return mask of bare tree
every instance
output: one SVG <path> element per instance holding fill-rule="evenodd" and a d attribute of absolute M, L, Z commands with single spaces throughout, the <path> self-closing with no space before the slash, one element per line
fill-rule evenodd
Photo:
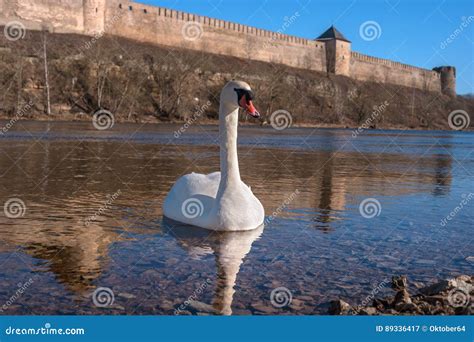
<path fill-rule="evenodd" d="M 46 92 L 46 113 L 49 117 L 51 114 L 50 94 L 49 77 L 48 70 L 47 49 L 47 35 L 48 29 L 44 27 L 43 28 L 43 48 L 44 70 L 45 86 Z"/>

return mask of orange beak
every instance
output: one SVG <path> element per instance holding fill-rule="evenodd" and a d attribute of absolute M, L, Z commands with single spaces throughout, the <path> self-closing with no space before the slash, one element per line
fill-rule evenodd
<path fill-rule="evenodd" d="M 252 101 L 250 100 L 248 101 L 247 102 L 245 97 L 242 97 L 239 104 L 241 108 L 245 109 L 247 113 L 248 114 L 255 118 L 259 118 L 260 117 L 260 113 L 258 112 L 254 106 Z"/>

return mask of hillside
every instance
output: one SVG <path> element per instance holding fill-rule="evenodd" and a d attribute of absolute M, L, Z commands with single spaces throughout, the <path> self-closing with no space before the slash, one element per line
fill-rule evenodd
<path fill-rule="evenodd" d="M 3 90 L 0 99 L 0 117 L 5 118 L 52 120 L 89 120 L 94 112 L 101 108 L 112 112 L 117 122 L 148 122 L 198 120 L 215 120 L 217 116 L 219 90 L 231 78 L 246 80 L 256 92 L 256 104 L 263 115 L 262 121 L 270 121 L 271 114 L 279 109 L 291 112 L 293 124 L 346 127 L 399 128 L 434 129 L 449 129 L 448 116 L 453 110 L 463 110 L 472 115 L 474 111 L 474 99 L 466 97 L 451 98 L 447 96 L 404 87 L 356 81 L 346 77 L 292 68 L 280 65 L 203 53 L 152 46 L 114 37 L 104 36 L 99 39 L 73 34 L 46 34 L 46 39 L 51 109 L 51 114 L 47 116 L 43 41 L 45 33 L 29 30 L 23 39 L 8 41 L 3 34 L 0 38 L 0 83 Z"/>

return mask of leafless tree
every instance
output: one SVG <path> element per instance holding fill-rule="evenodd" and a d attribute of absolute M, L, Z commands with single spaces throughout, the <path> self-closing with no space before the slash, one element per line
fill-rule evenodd
<path fill-rule="evenodd" d="M 47 115 L 50 116 L 51 114 L 51 106 L 50 93 L 49 76 L 48 67 L 47 46 L 47 32 L 48 32 L 47 28 L 43 28 L 43 53 L 44 67 L 45 89 L 46 104 L 45 109 Z"/>

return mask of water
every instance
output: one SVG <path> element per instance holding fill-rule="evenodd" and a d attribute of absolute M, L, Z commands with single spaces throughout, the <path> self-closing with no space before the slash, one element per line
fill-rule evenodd
<path fill-rule="evenodd" d="M 469 194 L 474 191 L 474 134 L 453 132 L 367 131 L 354 138 L 352 130 L 312 129 L 306 128 L 277 131 L 271 128 L 240 127 L 239 158 L 242 177 L 265 206 L 267 218 L 264 229 L 246 233 L 215 234 L 163 220 L 161 206 L 164 196 L 180 175 L 192 172 L 208 173 L 218 170 L 217 126 L 192 126 L 176 138 L 179 125 L 115 125 L 111 131 L 97 131 L 88 123 L 47 123 L 17 122 L 6 135 L 1 136 L 1 166 L 0 191 L 2 204 L 13 198 L 21 199 L 27 208 L 18 219 L 0 215 L 0 314 L 183 314 L 200 312 L 244 314 L 324 314 L 328 300 L 341 298 L 358 305 L 378 286 L 381 295 L 390 292 L 387 279 L 394 275 L 406 274 L 411 282 L 431 282 L 438 278 L 473 273 L 473 265 L 465 258 L 474 255 L 472 227 L 474 202 Z M 359 209 L 360 203 L 369 197 L 380 203 L 373 218 L 364 218 Z M 280 308 L 271 303 L 271 291 L 284 286 L 280 301 L 292 296 L 291 305 Z M 114 296 L 113 304 L 109 293 L 93 296 L 97 287 L 111 288 Z M 444 225 L 441 220 L 453 211 L 455 217 Z M 460 210 L 454 210 L 464 199 L 467 204 Z M 189 298 L 201 303 L 188 305 Z"/>

